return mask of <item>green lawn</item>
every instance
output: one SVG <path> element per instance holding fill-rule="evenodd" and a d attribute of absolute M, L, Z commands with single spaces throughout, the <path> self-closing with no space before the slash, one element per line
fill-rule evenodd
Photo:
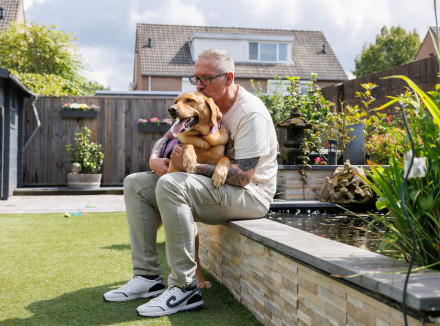
<path fill-rule="evenodd" d="M 261 325 L 250 312 L 235 300 L 225 287 L 216 282 L 209 274 L 204 273 L 206 278 L 214 285 L 210 290 L 201 290 L 206 307 L 203 311 L 182 313 L 159 318 L 144 318 L 137 316 L 135 309 L 147 300 L 116 303 L 103 302 L 102 296 L 106 291 L 118 287 L 131 278 L 130 248 L 125 213 L 90 213 L 85 216 L 72 216 L 65 218 L 61 212 L 54 214 L 30 214 L 0 215 L 0 326 L 19 325 L 163 325 Z M 162 228 L 158 238 L 159 258 L 164 271 L 165 281 L 169 271 L 165 257 L 164 233 Z"/>

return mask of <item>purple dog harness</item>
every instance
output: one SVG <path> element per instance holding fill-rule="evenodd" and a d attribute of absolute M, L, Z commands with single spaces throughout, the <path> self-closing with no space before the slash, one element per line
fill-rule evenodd
<path fill-rule="evenodd" d="M 162 149 L 160 156 L 162 158 L 170 158 L 172 152 L 175 146 L 180 143 L 178 138 L 175 138 L 170 136 L 167 142 L 163 148 Z M 211 126 L 209 134 L 212 134 L 221 129 L 221 124 L 219 121 L 216 127 L 216 125 Z M 208 135 L 206 135 L 199 135 L 199 137 L 204 137 Z"/>

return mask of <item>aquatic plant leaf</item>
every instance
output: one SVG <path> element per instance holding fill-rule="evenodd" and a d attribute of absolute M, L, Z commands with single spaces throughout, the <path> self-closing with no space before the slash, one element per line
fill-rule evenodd
<path fill-rule="evenodd" d="M 418 202 L 421 208 L 425 211 L 430 211 L 433 206 L 434 201 L 433 196 L 434 195 L 430 194 L 427 196 L 420 195 L 418 199 Z"/>
<path fill-rule="evenodd" d="M 440 125 L 440 110 L 437 106 L 432 99 L 430 99 L 428 95 L 419 88 L 412 80 L 405 76 L 401 75 L 396 75 L 394 76 L 384 77 L 384 79 L 394 78 L 398 78 L 402 79 L 407 82 L 410 87 L 418 94 L 432 115 L 433 116 L 433 120 L 439 127 Z"/>

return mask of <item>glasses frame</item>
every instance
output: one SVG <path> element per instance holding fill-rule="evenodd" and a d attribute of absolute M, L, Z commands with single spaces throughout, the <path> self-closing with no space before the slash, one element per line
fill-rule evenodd
<path fill-rule="evenodd" d="M 227 75 L 227 73 L 223 73 L 212 77 L 202 77 L 190 76 L 189 78 L 190 84 L 195 85 L 197 85 L 198 82 L 200 82 L 202 86 L 207 86 L 211 85 L 212 79 L 214 79 L 224 75 Z M 204 84 L 208 82 L 209 80 L 209 84 Z"/>

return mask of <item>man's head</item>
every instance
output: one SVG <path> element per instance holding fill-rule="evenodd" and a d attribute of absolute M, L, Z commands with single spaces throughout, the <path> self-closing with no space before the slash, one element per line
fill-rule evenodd
<path fill-rule="evenodd" d="M 231 91 L 231 87 L 234 83 L 234 63 L 231 57 L 227 51 L 216 49 L 207 49 L 199 53 L 197 62 L 195 64 L 194 75 L 193 80 L 197 86 L 197 90 L 205 95 L 205 96 L 213 98 L 215 102 L 220 104 L 221 102 L 226 100 L 226 97 L 230 96 Z"/>

